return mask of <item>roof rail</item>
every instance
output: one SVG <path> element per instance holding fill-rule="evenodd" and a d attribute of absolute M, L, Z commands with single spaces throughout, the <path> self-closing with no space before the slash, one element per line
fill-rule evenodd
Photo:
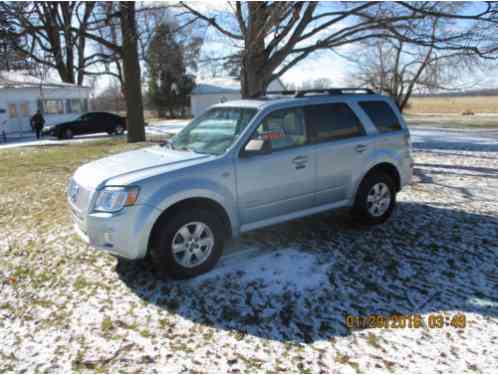
<path fill-rule="evenodd" d="M 264 94 L 269 95 L 293 95 L 296 97 L 303 97 L 308 94 L 320 94 L 333 95 L 356 94 L 365 94 L 370 95 L 375 93 L 374 91 L 368 88 L 327 88 L 323 89 L 296 90 L 269 91 Z"/>

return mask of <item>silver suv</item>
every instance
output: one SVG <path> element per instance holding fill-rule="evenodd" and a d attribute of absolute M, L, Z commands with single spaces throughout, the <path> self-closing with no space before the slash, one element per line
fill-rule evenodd
<path fill-rule="evenodd" d="M 260 99 L 235 101 L 216 105 L 195 119 L 167 143 L 107 157 L 84 165 L 77 169 L 68 186 L 68 197 L 77 233 L 91 245 L 127 259 L 150 258 L 159 272 L 175 278 L 187 278 L 209 271 L 221 256 L 225 240 L 251 230 L 332 209 L 349 207 L 354 218 L 366 224 L 379 224 L 389 218 L 395 206 L 396 193 L 410 181 L 412 173 L 409 132 L 397 108 L 389 98 L 360 89 L 331 89 L 318 92 L 281 92 L 279 97 L 269 96 Z"/>

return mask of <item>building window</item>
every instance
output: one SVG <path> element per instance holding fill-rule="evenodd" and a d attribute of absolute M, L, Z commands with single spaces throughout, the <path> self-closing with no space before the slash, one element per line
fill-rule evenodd
<path fill-rule="evenodd" d="M 78 98 L 76 99 L 67 99 L 66 102 L 66 113 L 79 113 L 83 112 L 82 109 L 82 103 L 80 99 Z"/>
<path fill-rule="evenodd" d="M 43 103 L 43 109 L 45 114 L 63 114 L 64 112 L 64 101 L 59 99 L 50 99 L 48 100 L 44 100 Z"/>
<path fill-rule="evenodd" d="M 82 112 L 88 112 L 88 99 L 83 99 L 82 102 Z"/>
<path fill-rule="evenodd" d="M 12 118 L 17 118 L 17 108 L 15 104 L 10 104 L 8 105 L 9 113 L 9 117 Z"/>
<path fill-rule="evenodd" d="M 20 116 L 23 117 L 29 117 L 29 104 L 25 102 L 20 104 Z"/>

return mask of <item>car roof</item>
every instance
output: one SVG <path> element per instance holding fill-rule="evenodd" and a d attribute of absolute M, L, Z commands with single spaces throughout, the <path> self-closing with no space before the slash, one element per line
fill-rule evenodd
<path fill-rule="evenodd" d="M 298 106 L 302 105 L 321 104 L 329 102 L 368 101 L 391 101 L 392 99 L 386 96 L 377 94 L 339 94 L 335 95 L 313 95 L 297 97 L 293 96 L 286 96 L 266 97 L 254 99 L 244 99 L 225 102 L 214 105 L 213 108 L 227 107 L 248 108 L 264 109 L 272 107 Z"/>

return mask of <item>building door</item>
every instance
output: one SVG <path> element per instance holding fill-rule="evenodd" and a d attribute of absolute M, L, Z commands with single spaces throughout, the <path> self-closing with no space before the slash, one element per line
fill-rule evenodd
<path fill-rule="evenodd" d="M 8 117 L 6 133 L 13 133 L 20 132 L 22 131 L 20 118 L 19 114 L 18 105 L 15 103 L 9 103 L 8 106 Z"/>
<path fill-rule="evenodd" d="M 30 107 L 28 102 L 20 102 L 19 105 L 19 120 L 21 128 L 23 132 L 32 131 L 30 122 L 31 116 L 30 111 Z"/>

